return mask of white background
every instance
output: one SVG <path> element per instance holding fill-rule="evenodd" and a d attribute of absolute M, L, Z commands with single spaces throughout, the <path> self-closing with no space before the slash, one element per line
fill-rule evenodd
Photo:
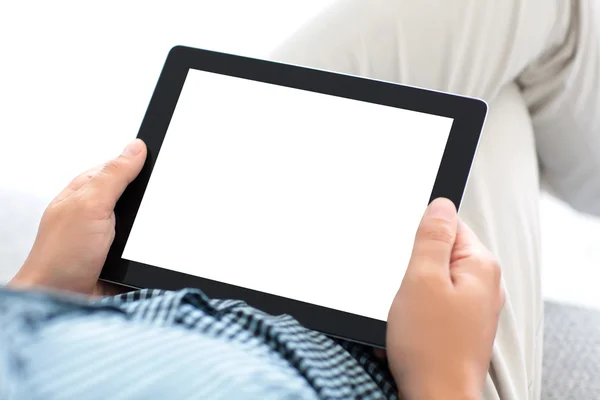
<path fill-rule="evenodd" d="M 429 199 L 452 124 L 452 119 L 200 71 L 190 70 L 123 255 L 128 259 L 381 320 L 386 320 L 388 311 L 409 260 L 415 231 Z"/>
<path fill-rule="evenodd" d="M 129 139 L 135 137 L 167 52 L 173 45 L 181 44 L 257 56 L 265 55 L 306 20 L 332 0 L 262 0 L 126 1 L 108 0 L 101 2 L 65 1 L 0 1 L 0 281 L 6 281 L 22 263 L 31 245 L 39 218 L 47 202 L 76 174 L 119 153 Z M 543 228 L 544 290 L 549 297 L 585 304 L 600 306 L 600 292 L 597 287 L 600 277 L 600 223 L 579 215 L 546 198 L 542 207 Z"/>

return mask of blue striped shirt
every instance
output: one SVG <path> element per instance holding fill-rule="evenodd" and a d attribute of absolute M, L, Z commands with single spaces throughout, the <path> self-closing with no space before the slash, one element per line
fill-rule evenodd
<path fill-rule="evenodd" d="M 255 309 L 240 301 L 208 299 L 201 291 L 189 289 L 175 292 L 144 290 L 92 302 L 80 298 L 0 289 L 0 399 L 30 400 L 81 399 L 397 399 L 396 390 L 387 368 L 365 347 L 332 339 L 303 327 L 289 316 L 272 316 Z"/>

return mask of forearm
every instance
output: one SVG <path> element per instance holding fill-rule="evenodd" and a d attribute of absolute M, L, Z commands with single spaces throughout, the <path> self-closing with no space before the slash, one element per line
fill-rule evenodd
<path fill-rule="evenodd" d="M 54 288 L 51 281 L 43 277 L 28 273 L 22 269 L 5 285 L 7 289 L 15 290 L 34 291 L 40 291 L 55 292 L 59 289 Z M 92 297 L 108 297 L 118 295 L 132 290 L 132 289 L 112 283 L 102 281 L 98 281 L 90 295 Z"/>

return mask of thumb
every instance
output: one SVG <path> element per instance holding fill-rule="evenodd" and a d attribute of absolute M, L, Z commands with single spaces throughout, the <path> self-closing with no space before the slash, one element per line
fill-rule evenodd
<path fill-rule="evenodd" d="M 146 146 L 141 139 L 136 139 L 128 144 L 120 156 L 106 163 L 97 174 L 96 174 L 85 184 L 84 189 L 90 197 L 111 208 L 111 211 L 125 189 L 139 174 L 144 164 L 146 158 L 147 152 Z"/>
<path fill-rule="evenodd" d="M 415 237 L 415 241 L 411 258 L 409 269 L 440 271 L 449 270 L 449 266 L 451 258 L 453 246 L 456 239 L 458 219 L 456 208 L 452 202 L 445 198 L 438 198 L 433 201 L 427 209 L 421 221 Z"/>

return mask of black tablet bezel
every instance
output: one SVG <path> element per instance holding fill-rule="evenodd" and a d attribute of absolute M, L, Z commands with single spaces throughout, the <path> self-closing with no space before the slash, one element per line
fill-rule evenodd
<path fill-rule="evenodd" d="M 314 69 L 181 46 L 177 46 L 170 51 L 145 115 L 138 134 L 148 147 L 148 157 L 140 175 L 124 192 L 115 209 L 117 221 L 116 236 L 101 275 L 101 279 L 137 288 L 149 287 L 174 290 L 186 287 L 200 287 L 209 297 L 241 299 L 262 310 L 274 314 L 289 313 L 307 327 L 334 336 L 378 347 L 385 347 L 386 322 L 311 304 L 127 260 L 121 258 L 127 240 L 186 78 L 189 69 L 195 69 L 373 103 L 452 118 L 454 120 L 430 199 L 446 196 L 459 208 L 487 111 L 487 104 L 481 100 Z"/>

